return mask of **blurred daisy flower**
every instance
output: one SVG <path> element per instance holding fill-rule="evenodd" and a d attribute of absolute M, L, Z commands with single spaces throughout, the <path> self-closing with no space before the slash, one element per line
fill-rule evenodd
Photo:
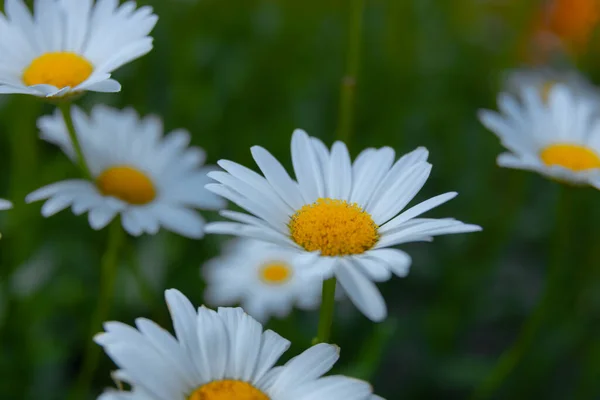
<path fill-rule="evenodd" d="M 152 7 L 146 6 L 136 9 L 135 2 L 129 1 L 119 5 L 119 0 L 35 0 L 33 17 L 23 0 L 5 0 L 5 15 L 0 13 L 0 93 L 18 93 L 44 97 L 59 97 L 84 91 L 117 92 L 121 89 L 120 84 L 111 78 L 111 73 L 123 65 L 148 53 L 152 48 L 152 38 L 148 36 L 157 22 L 157 16 L 152 13 Z"/>
<path fill-rule="evenodd" d="M 131 392 L 109 390 L 100 396 L 98 400 L 126 400 L 149 399 L 190 400 L 369 400 L 381 399 L 372 394 L 372 389 L 368 383 L 343 376 L 322 376 L 330 370 L 339 358 L 339 348 L 328 344 L 319 344 L 310 348 L 281 367 L 274 367 L 275 363 L 290 346 L 290 342 L 271 330 L 263 331 L 261 324 L 243 312 L 242 308 L 219 308 L 216 312 L 201 306 L 197 311 L 185 296 L 175 290 L 167 290 L 165 295 L 173 321 L 176 338 L 152 321 L 142 318 L 136 320 L 137 329 L 118 322 L 109 322 L 104 325 L 106 332 L 96 336 L 95 341 L 100 344 L 120 369 L 114 373 L 115 379 L 131 384 Z"/>
<path fill-rule="evenodd" d="M 455 197 L 457 193 L 453 192 L 434 197 L 399 214 L 417 194 L 425 183 L 431 171 L 431 164 L 427 163 L 428 151 L 420 148 L 395 161 L 395 151 L 388 147 L 364 150 L 353 163 L 344 144 L 336 141 L 330 152 L 320 140 L 309 137 L 304 131 L 298 130 L 293 133 L 291 148 L 293 165 L 297 181 L 293 180 L 278 161 L 264 148 L 257 146 L 252 148 L 252 154 L 264 177 L 245 167 L 230 161 L 223 160 L 218 163 L 226 172 L 212 172 L 208 175 L 220 183 L 206 185 L 208 189 L 226 198 L 254 215 L 228 211 L 222 215 L 236 222 L 218 222 L 207 225 L 206 231 L 210 233 L 238 235 L 271 242 L 295 251 L 303 259 L 309 258 L 323 279 L 335 277 L 354 304 L 372 321 L 384 320 L 388 312 L 383 298 L 374 283 L 389 280 L 392 273 L 402 277 L 407 274 L 412 260 L 407 253 L 389 247 L 404 243 L 418 241 L 430 241 L 435 235 L 480 231 L 480 226 L 465 224 L 454 219 L 424 219 L 417 216 Z"/>
<path fill-rule="evenodd" d="M 5 210 L 11 209 L 12 207 L 12 203 L 6 200 L 0 199 L 0 211 Z M 0 235 L 0 239 L 2 237 L 1 233 Z"/>
<path fill-rule="evenodd" d="M 600 189 L 600 126 L 598 118 L 598 104 L 587 96 L 579 95 L 566 85 L 558 84 L 549 89 L 547 101 L 536 87 L 523 87 L 520 98 L 503 92 L 499 97 L 498 104 L 501 113 L 485 110 L 480 111 L 479 118 L 484 125 L 498 136 L 509 152 L 501 154 L 498 158 L 498 164 L 503 167 L 534 171 L 551 178 L 575 184 L 588 184 Z"/>
<path fill-rule="evenodd" d="M 594 85 L 584 76 L 577 71 L 572 69 L 568 70 L 557 70 L 549 68 L 523 68 L 508 71 L 505 76 L 505 91 L 515 95 L 521 95 L 524 88 L 533 87 L 537 89 L 541 94 L 544 101 L 548 101 L 549 93 L 552 88 L 558 84 L 563 84 L 569 87 L 575 93 L 579 96 L 586 96 L 591 100 L 598 102 L 600 105 L 600 90 Z"/>
<path fill-rule="evenodd" d="M 219 209 L 225 207 L 225 201 L 204 189 L 204 185 L 209 181 L 207 173 L 212 167 L 204 167 L 205 153 L 201 148 L 189 147 L 190 136 L 185 130 L 177 130 L 163 137 L 162 121 L 155 117 L 140 118 L 131 108 L 121 111 L 102 106 L 96 106 L 89 117 L 78 108 L 73 108 L 72 114 L 84 157 L 92 176 L 91 180 L 74 179 L 55 183 L 37 190 L 26 197 L 28 203 L 48 199 L 42 208 L 42 216 L 49 217 L 70 206 L 77 216 L 89 211 L 89 222 L 92 228 L 98 230 L 104 228 L 116 215 L 121 214 L 124 229 L 132 235 L 137 236 L 144 233 L 155 234 L 162 227 L 188 237 L 199 238 L 203 236 L 204 220 L 193 208 L 208 209 Z M 57 145 L 73 160 L 76 156 L 63 118 L 58 110 L 54 115 L 40 118 L 38 124 L 42 139 Z"/>
<path fill-rule="evenodd" d="M 222 251 L 222 255 L 209 261 L 201 270 L 207 284 L 204 294 L 207 304 L 217 306 L 240 304 L 247 313 L 263 323 L 267 321 L 271 315 L 282 318 L 290 314 L 294 305 L 304 309 L 313 309 L 319 307 L 321 292 L 321 279 L 318 275 L 309 273 L 310 268 L 296 256 L 296 252 L 270 243 L 247 239 L 239 239 L 226 244 Z"/>
<path fill-rule="evenodd" d="M 592 35 L 600 20 L 600 2 L 597 0 L 550 0 L 542 9 L 539 23 L 541 32 L 548 32 L 556 36 L 565 45 L 572 48 L 583 48 L 587 45 Z"/>
<path fill-rule="evenodd" d="M 7 210 L 12 208 L 12 203 L 6 200 L 0 199 L 0 210 Z"/>

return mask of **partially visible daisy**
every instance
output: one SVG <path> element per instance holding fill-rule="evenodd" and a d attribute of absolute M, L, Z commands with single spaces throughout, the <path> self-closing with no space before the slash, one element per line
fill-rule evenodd
<path fill-rule="evenodd" d="M 6 200 L 0 199 L 0 210 L 7 210 L 12 208 L 12 203 Z M 2 237 L 1 233 L 0 235 L 0 239 Z"/>
<path fill-rule="evenodd" d="M 201 306 L 197 311 L 183 294 L 173 289 L 166 291 L 166 298 L 173 321 L 176 338 L 150 320 L 139 317 L 136 321 L 137 329 L 118 322 L 109 322 L 104 325 L 106 332 L 96 336 L 95 341 L 100 344 L 120 369 L 113 376 L 118 380 L 128 383 L 132 388 L 130 392 L 110 390 L 100 396 L 99 400 L 321 400 L 370 400 L 381 399 L 372 395 L 372 389 L 368 383 L 343 376 L 322 376 L 330 370 L 339 358 L 339 349 L 334 345 L 322 344 L 313 346 L 281 367 L 273 367 L 279 358 L 290 347 L 290 342 L 271 330 L 263 331 L 261 324 L 243 312 L 242 308 L 219 308 L 217 312 Z"/>
<path fill-rule="evenodd" d="M 435 235 L 480 231 L 480 226 L 465 224 L 454 219 L 424 219 L 417 216 L 455 197 L 457 193 L 451 192 L 432 198 L 399 214 L 417 194 L 425 183 L 431 170 L 427 150 L 420 148 L 395 161 L 395 151 L 388 147 L 364 150 L 353 163 L 344 144 L 336 141 L 330 152 L 320 140 L 309 137 L 304 131 L 298 130 L 293 133 L 291 148 L 293 165 L 297 182 L 291 178 L 280 163 L 264 148 L 256 146 L 251 149 L 253 157 L 264 176 L 231 161 L 222 160 L 218 164 L 227 172 L 212 172 L 208 175 L 220 183 L 207 185 L 208 189 L 226 198 L 254 215 L 228 211 L 222 215 L 236 222 L 218 222 L 207 225 L 206 232 L 243 236 L 271 242 L 295 251 L 302 258 L 312 258 L 313 267 L 318 270 L 322 279 L 336 277 L 346 293 L 361 312 L 374 321 L 382 321 L 387 315 L 386 305 L 374 282 L 386 281 L 394 274 L 402 277 L 407 275 L 412 260 L 407 253 L 390 247 L 407 242 L 430 241 Z"/>
<path fill-rule="evenodd" d="M 23 0 L 5 0 L 5 15 L 0 13 L 0 93 L 19 93 L 45 97 L 61 97 L 68 94 L 86 91 L 109 92 L 118 92 L 121 88 L 120 84 L 111 78 L 111 73 L 123 65 L 144 55 L 152 49 L 152 39 L 149 35 L 158 19 L 149 6 L 137 8 L 132 0 L 119 5 L 118 0 L 42 0 L 35 2 L 33 17 Z"/>
<path fill-rule="evenodd" d="M 600 105 L 600 89 L 587 80 L 584 76 L 575 70 L 557 70 L 549 68 L 522 68 L 508 71 L 505 78 L 505 91 L 515 95 L 521 95 L 524 88 L 531 87 L 535 88 L 541 93 L 543 101 L 547 101 L 551 89 L 558 84 L 563 84 L 569 87 L 575 93 L 579 96 L 586 96 L 591 100 L 598 102 Z"/>
<path fill-rule="evenodd" d="M 0 210 L 7 210 L 12 208 L 12 204 L 11 202 L 6 200 L 0 199 Z"/>
<path fill-rule="evenodd" d="M 98 230 L 103 228 L 120 213 L 123 226 L 128 233 L 137 236 L 143 233 L 155 234 L 162 227 L 188 237 L 198 238 L 203 236 L 204 219 L 192 208 L 209 209 L 220 209 L 226 204 L 223 200 L 204 189 L 204 184 L 208 182 L 207 173 L 212 167 L 202 167 L 205 160 L 205 153 L 201 148 L 189 147 L 190 134 L 183 130 L 177 130 L 163 137 L 162 123 L 158 118 L 150 116 L 141 119 L 131 108 L 121 111 L 102 106 L 96 106 L 89 117 L 78 108 L 73 108 L 72 114 L 84 157 L 94 180 L 75 179 L 58 182 L 37 190 L 26 197 L 28 203 L 48 198 L 42 209 L 42 214 L 47 218 L 70 206 L 77 216 L 89 211 L 89 222 L 92 228 Z M 58 111 L 53 115 L 40 118 L 38 122 L 42 139 L 57 145 L 73 160 L 75 155 L 63 118 Z"/>
<path fill-rule="evenodd" d="M 550 89 L 547 102 L 536 87 L 523 87 L 520 98 L 504 93 L 500 94 L 498 103 L 501 113 L 485 110 L 480 111 L 479 118 L 484 125 L 498 136 L 502 143 L 509 151 L 498 156 L 498 164 L 503 167 L 534 171 L 551 178 L 575 184 L 588 184 L 600 189 L 600 121 L 597 114 L 598 104 L 586 96 L 579 95 L 563 84 L 558 84 Z"/>
<path fill-rule="evenodd" d="M 320 304 L 321 280 L 319 276 L 309 272 L 310 266 L 297 257 L 295 251 L 268 243 L 247 239 L 239 239 L 226 244 L 220 256 L 211 260 L 200 268 L 207 283 L 204 295 L 207 304 L 215 306 L 229 306 L 239 303 L 249 315 L 264 323 L 273 315 L 279 318 L 289 315 L 294 305 L 304 309 L 315 309 Z"/>

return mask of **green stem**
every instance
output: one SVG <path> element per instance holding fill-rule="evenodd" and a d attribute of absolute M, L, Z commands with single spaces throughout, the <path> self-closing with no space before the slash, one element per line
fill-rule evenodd
<path fill-rule="evenodd" d="M 92 338 L 101 328 L 102 323 L 107 318 L 112 300 L 118 267 L 119 255 L 119 251 L 123 243 L 124 237 L 124 232 L 117 217 L 112 223 L 109 229 L 107 247 L 105 252 L 102 257 L 101 266 L 100 289 L 97 308 L 92 318 L 91 329 L 87 347 L 84 355 L 83 364 L 71 397 L 73 399 L 85 399 L 86 395 L 89 391 L 91 383 L 98 361 L 100 348 L 93 342 Z"/>
<path fill-rule="evenodd" d="M 362 35 L 364 6 L 365 0 L 350 0 L 348 51 L 346 63 L 346 71 L 341 84 L 337 138 L 347 144 L 348 144 L 352 130 L 356 80 L 360 63 L 360 53 Z M 332 328 L 335 302 L 336 277 L 323 281 L 322 292 L 322 299 L 317 337 L 312 341 L 315 343 L 328 343 L 330 339 Z"/>
<path fill-rule="evenodd" d="M 332 329 L 335 303 L 336 278 L 331 278 L 323 281 L 322 292 L 322 298 L 317 338 L 315 339 L 314 343 L 329 343 Z"/>
<path fill-rule="evenodd" d="M 365 0 L 350 0 L 350 12 L 349 29 L 348 50 L 346 64 L 346 70 L 341 82 L 340 101 L 340 106 L 338 124 L 337 138 L 343 142 L 348 143 L 352 132 L 353 122 L 353 114 L 355 99 L 355 90 L 360 63 L 363 23 L 363 16 Z"/>
<path fill-rule="evenodd" d="M 571 196 L 569 192 L 576 189 L 566 186 L 561 186 L 559 199 L 557 207 L 557 215 L 555 231 L 555 241 L 549 261 L 549 267 L 542 296 L 536 308 L 525 323 L 514 344 L 502 354 L 492 371 L 475 391 L 472 397 L 473 400 L 481 400 L 489 398 L 498 390 L 522 359 L 524 355 L 533 343 L 540 328 L 545 321 L 549 311 L 553 309 L 556 296 L 564 285 L 563 267 L 569 268 L 568 254 L 570 215 L 572 211 Z"/>
<path fill-rule="evenodd" d="M 86 162 L 76 130 L 73 122 L 71 110 L 71 103 L 67 102 L 61 102 L 58 106 L 62 114 L 64 120 L 74 149 L 76 154 L 76 161 L 81 170 L 84 174 L 86 178 L 91 179 L 91 174 Z"/>

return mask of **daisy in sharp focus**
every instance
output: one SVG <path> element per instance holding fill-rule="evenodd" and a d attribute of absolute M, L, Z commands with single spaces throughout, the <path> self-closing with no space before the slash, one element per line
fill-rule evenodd
<path fill-rule="evenodd" d="M 219 209 L 225 206 L 224 200 L 206 190 L 204 186 L 209 180 L 206 173 L 213 167 L 203 167 L 206 155 L 202 149 L 189 146 L 190 134 L 183 130 L 176 130 L 163 137 L 163 125 L 158 118 L 150 116 L 141 119 L 131 108 L 121 111 L 100 105 L 94 107 L 90 117 L 74 106 L 72 114 L 84 157 L 92 175 L 92 180 L 73 179 L 54 183 L 37 190 L 26 197 L 27 203 L 48 199 L 42 208 L 42 215 L 49 217 L 70 206 L 77 216 L 89 211 L 89 222 L 92 228 L 98 230 L 103 228 L 120 213 L 124 229 L 132 235 L 137 236 L 143 233 L 155 234 L 162 227 L 188 237 L 199 238 L 203 236 L 204 220 L 194 209 Z M 58 111 L 53 115 L 40 118 L 38 124 L 42 139 L 57 145 L 73 160 L 76 156 L 62 115 Z"/>
<path fill-rule="evenodd" d="M 524 87 L 519 98 L 503 93 L 498 97 L 498 103 L 501 113 L 485 110 L 480 111 L 479 116 L 482 123 L 499 137 L 502 143 L 509 151 L 500 155 L 497 161 L 500 166 L 510 168 L 534 171 L 551 178 L 575 184 L 591 185 L 600 189 L 600 121 L 598 117 L 598 103 L 588 96 L 583 96 L 564 84 L 557 84 L 549 90 L 547 101 L 536 87 Z"/>
<path fill-rule="evenodd" d="M 148 36 L 158 20 L 148 5 L 137 9 L 134 1 L 128 1 L 119 6 L 119 0 L 35 0 L 33 17 L 23 0 L 5 0 L 5 15 L 0 13 L 0 93 L 18 93 L 46 97 L 58 97 L 85 91 L 108 92 L 118 92 L 121 88 L 120 84 L 111 78 L 111 73 L 123 65 L 148 53 L 152 48 L 152 38 Z"/>
<path fill-rule="evenodd" d="M 402 277 L 407 275 L 412 258 L 404 252 L 390 247 L 403 243 L 418 241 L 430 241 L 435 235 L 480 231 L 480 226 L 465 224 L 454 219 L 424 219 L 417 216 L 455 197 L 455 192 L 443 194 L 415 206 L 399 214 L 415 196 L 426 182 L 431 169 L 427 150 L 420 148 L 395 161 L 395 151 L 388 147 L 364 150 L 352 164 L 346 145 L 336 141 L 330 152 L 320 140 L 309 137 L 304 131 L 296 130 L 292 137 L 291 149 L 293 165 L 297 181 L 293 180 L 278 161 L 264 148 L 256 146 L 251 149 L 253 157 L 264 176 L 231 161 L 222 160 L 218 164 L 227 172 L 212 172 L 208 175 L 220 183 L 206 185 L 208 189 L 226 198 L 254 215 L 228 211 L 222 214 L 236 222 L 218 222 L 207 225 L 206 231 L 210 233 L 239 235 L 272 242 L 295 251 L 304 259 L 308 258 L 323 280 L 334 276 L 355 305 L 370 319 L 381 322 L 387 315 L 386 305 L 374 282 L 386 281 L 394 274 Z"/>
<path fill-rule="evenodd" d="M 314 309 L 319 306 L 321 294 L 321 278 L 314 274 L 308 274 L 309 266 L 296 256 L 296 252 L 270 243 L 248 239 L 239 239 L 226 244 L 222 250 L 222 255 L 211 260 L 200 268 L 207 285 L 203 296 L 207 304 L 215 306 L 228 306 L 238 304 L 251 316 L 264 323 L 273 315 L 281 319 L 290 314 L 294 305 L 304 309 Z"/>
<path fill-rule="evenodd" d="M 328 344 L 315 345 L 281 367 L 273 367 L 291 343 L 271 330 L 263 331 L 263 327 L 240 308 L 219 308 L 217 312 L 201 307 L 196 311 L 188 299 L 178 291 L 170 289 L 165 294 L 173 322 L 176 338 L 150 320 L 142 318 L 136 320 L 137 329 L 118 322 L 109 322 L 104 325 L 106 332 L 96 336 L 95 341 L 100 344 L 120 369 L 113 374 L 115 379 L 129 384 L 132 388 L 130 392 L 110 390 L 100 396 L 98 400 L 371 400 L 382 399 L 373 395 L 369 383 L 342 376 L 322 376 L 330 370 L 339 358 L 339 348 Z"/>

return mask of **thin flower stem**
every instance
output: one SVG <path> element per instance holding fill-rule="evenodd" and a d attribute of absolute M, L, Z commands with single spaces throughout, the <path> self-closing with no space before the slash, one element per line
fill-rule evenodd
<path fill-rule="evenodd" d="M 86 162 L 78 137 L 73 121 L 72 117 L 71 108 L 71 102 L 63 102 L 58 105 L 61 112 L 71 140 L 74 149 L 76 154 L 76 160 L 78 165 L 86 178 L 91 179 L 91 174 Z"/>
<path fill-rule="evenodd" d="M 340 97 L 340 104 L 338 124 L 337 138 L 343 142 L 348 143 L 352 132 L 354 119 L 353 115 L 355 100 L 355 93 L 357 81 L 357 77 L 360 64 L 363 24 L 363 16 L 365 4 L 365 0 L 350 0 L 350 13 L 348 43 L 348 47 L 346 63 L 346 70 L 341 82 Z"/>
<path fill-rule="evenodd" d="M 565 278 L 563 268 L 569 268 L 568 254 L 570 222 L 573 205 L 571 199 L 573 187 L 561 186 L 557 208 L 557 216 L 555 230 L 555 242 L 552 247 L 552 253 L 549 258 L 549 267 L 542 295 L 536 308 L 525 323 L 514 344 L 502 354 L 492 371 L 475 391 L 472 397 L 473 400 L 482 400 L 490 398 L 502 385 L 522 359 L 525 354 L 534 342 L 537 334 L 555 303 L 555 296 L 560 293 Z"/>
<path fill-rule="evenodd" d="M 353 117 L 355 98 L 355 90 L 360 60 L 363 25 L 363 16 L 365 5 L 365 0 L 350 0 L 350 7 L 348 41 L 348 50 L 346 64 L 346 71 L 342 79 L 340 93 L 340 103 L 338 123 L 337 138 L 342 141 L 348 144 L 352 131 L 354 118 Z M 332 329 L 335 304 L 336 277 L 323 281 L 322 295 L 319 324 L 318 329 L 318 334 L 314 341 L 317 343 L 327 343 L 330 339 Z"/>
<path fill-rule="evenodd" d="M 317 337 L 315 340 L 316 343 L 329 343 L 331 335 L 334 314 L 335 302 L 336 278 L 331 278 L 323 281 L 322 292 L 322 299 Z"/>
<path fill-rule="evenodd" d="M 71 398 L 74 400 L 87 398 L 87 396 L 98 361 L 100 348 L 92 339 L 95 334 L 100 331 L 102 322 L 107 318 L 113 296 L 119 260 L 119 252 L 124 242 L 125 235 L 118 218 L 112 222 L 109 230 L 106 250 L 102 257 L 101 266 L 100 289 L 96 311 L 92 318 L 91 328 L 84 357 L 82 366 L 73 392 Z"/>

